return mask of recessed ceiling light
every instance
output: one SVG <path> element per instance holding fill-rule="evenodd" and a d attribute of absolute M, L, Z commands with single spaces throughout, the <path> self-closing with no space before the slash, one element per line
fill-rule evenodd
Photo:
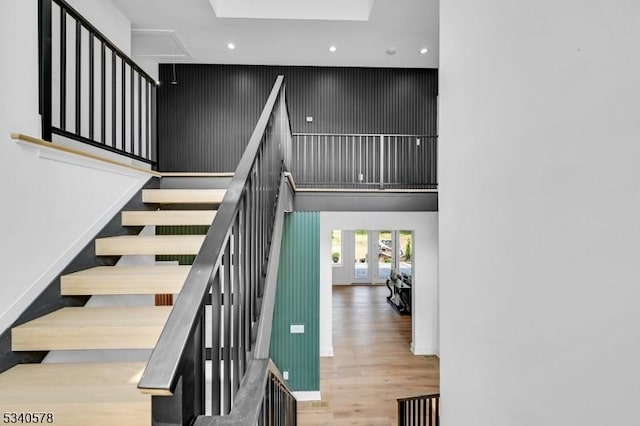
<path fill-rule="evenodd" d="M 421 48 L 419 52 L 421 53 L 419 54 L 425 54 L 429 51 L 428 50 L 426 47 L 422 47 L 424 48 Z"/>
<path fill-rule="evenodd" d="M 330 46 L 329 49 L 330 52 L 336 52 L 337 49 L 336 46 Z"/>
<path fill-rule="evenodd" d="M 236 46 L 235 45 L 234 43 L 230 42 L 227 45 L 228 49 L 233 50 L 234 50 Z"/>

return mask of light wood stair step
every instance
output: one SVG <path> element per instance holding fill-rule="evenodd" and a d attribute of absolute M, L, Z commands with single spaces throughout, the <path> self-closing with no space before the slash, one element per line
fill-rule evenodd
<path fill-rule="evenodd" d="M 61 294 L 65 296 L 78 295 L 110 295 L 117 294 L 121 295 L 132 294 L 175 294 L 179 293 L 185 281 L 191 266 L 187 265 L 133 265 L 129 266 L 100 266 L 66 275 L 61 277 Z"/>
<path fill-rule="evenodd" d="M 217 204 L 221 203 L 227 190 L 224 189 L 147 189 L 143 191 L 142 198 L 144 203 L 177 204 Z"/>
<path fill-rule="evenodd" d="M 95 240 L 96 255 L 100 256 L 123 255 L 194 255 L 198 253 L 205 237 L 204 235 L 160 235 L 138 236 L 134 235 L 132 236 L 123 236 L 100 238 Z"/>
<path fill-rule="evenodd" d="M 154 211 L 122 211 L 122 226 L 138 226 L 155 225 L 164 226 L 211 225 L 216 213 L 214 210 L 158 210 Z"/>
<path fill-rule="evenodd" d="M 151 424 L 151 399 L 137 390 L 137 382 L 145 367 L 145 363 L 75 363 L 73 364 L 24 364 L 16 366 L 0 375 L 0 404 L 3 412 L 30 413 L 53 413 L 53 423 L 48 423 L 45 418 L 44 424 L 75 426 L 110 426 L 114 425 L 131 426 L 147 426 Z"/>
<path fill-rule="evenodd" d="M 11 329 L 12 351 L 80 350 L 85 349 L 153 349 L 171 310 L 170 306 L 142 306 L 138 307 L 67 307 L 38 318 Z"/>

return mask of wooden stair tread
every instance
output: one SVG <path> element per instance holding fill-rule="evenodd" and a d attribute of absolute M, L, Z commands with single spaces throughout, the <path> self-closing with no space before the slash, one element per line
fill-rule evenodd
<path fill-rule="evenodd" d="M 154 211 L 122 211 L 122 226 L 140 226 L 153 225 L 166 226 L 211 225 L 216 213 L 216 210 L 158 210 Z"/>
<path fill-rule="evenodd" d="M 96 255 L 100 256 L 119 255 L 194 255 L 198 253 L 205 237 L 204 235 L 151 235 L 145 236 L 130 235 L 124 236 L 101 238 L 95 240 Z"/>
<path fill-rule="evenodd" d="M 169 315 L 171 307 L 140 306 L 138 307 L 67 307 L 38 318 L 11 329 L 12 341 L 12 350 L 19 351 L 101 349 L 153 349 Z"/>
<path fill-rule="evenodd" d="M 66 275 L 61 277 L 61 295 L 97 295 L 120 294 L 175 294 L 179 293 L 185 281 L 191 266 L 187 265 L 133 265 L 129 266 L 104 266 L 96 267 Z"/>
<path fill-rule="evenodd" d="M 132 362 L 130 363 L 84 363 L 62 364 L 22 364 L 14 367 L 0 375 L 0 400 L 3 412 L 50 412 L 54 414 L 53 425 L 84 426 L 88 424 L 102 426 L 115 425 L 134 426 L 151 424 L 151 399 L 137 390 L 137 383 L 145 367 L 144 363 Z"/>
<path fill-rule="evenodd" d="M 217 204 L 221 203 L 227 190 L 224 189 L 145 189 L 142 194 L 142 199 L 144 203 L 177 204 Z"/>

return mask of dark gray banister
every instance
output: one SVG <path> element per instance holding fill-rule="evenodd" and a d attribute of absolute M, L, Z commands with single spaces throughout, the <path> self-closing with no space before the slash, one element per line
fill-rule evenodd
<path fill-rule="evenodd" d="M 226 239 L 231 231 L 236 215 L 240 207 L 239 203 L 257 155 L 259 148 L 284 80 L 283 76 L 278 76 L 253 133 L 238 166 L 224 198 L 184 284 L 183 289 L 178 297 L 140 381 L 137 386 L 142 392 L 154 395 L 169 395 L 174 391 L 179 379 L 179 370 L 181 361 L 191 336 L 199 325 L 199 316 L 210 286 L 209 280 L 220 266 Z"/>

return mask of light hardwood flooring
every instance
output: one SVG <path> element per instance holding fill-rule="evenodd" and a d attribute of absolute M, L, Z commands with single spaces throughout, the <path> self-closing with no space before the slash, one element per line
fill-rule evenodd
<path fill-rule="evenodd" d="M 333 286 L 333 334 L 334 358 L 321 358 L 320 382 L 322 401 L 298 402 L 298 424 L 302 426 L 334 425 L 388 426 L 397 424 L 397 398 L 415 396 L 439 392 L 439 359 L 434 356 L 415 356 L 410 352 L 411 334 L 411 316 L 399 316 L 385 300 L 389 290 L 384 286 Z"/>

